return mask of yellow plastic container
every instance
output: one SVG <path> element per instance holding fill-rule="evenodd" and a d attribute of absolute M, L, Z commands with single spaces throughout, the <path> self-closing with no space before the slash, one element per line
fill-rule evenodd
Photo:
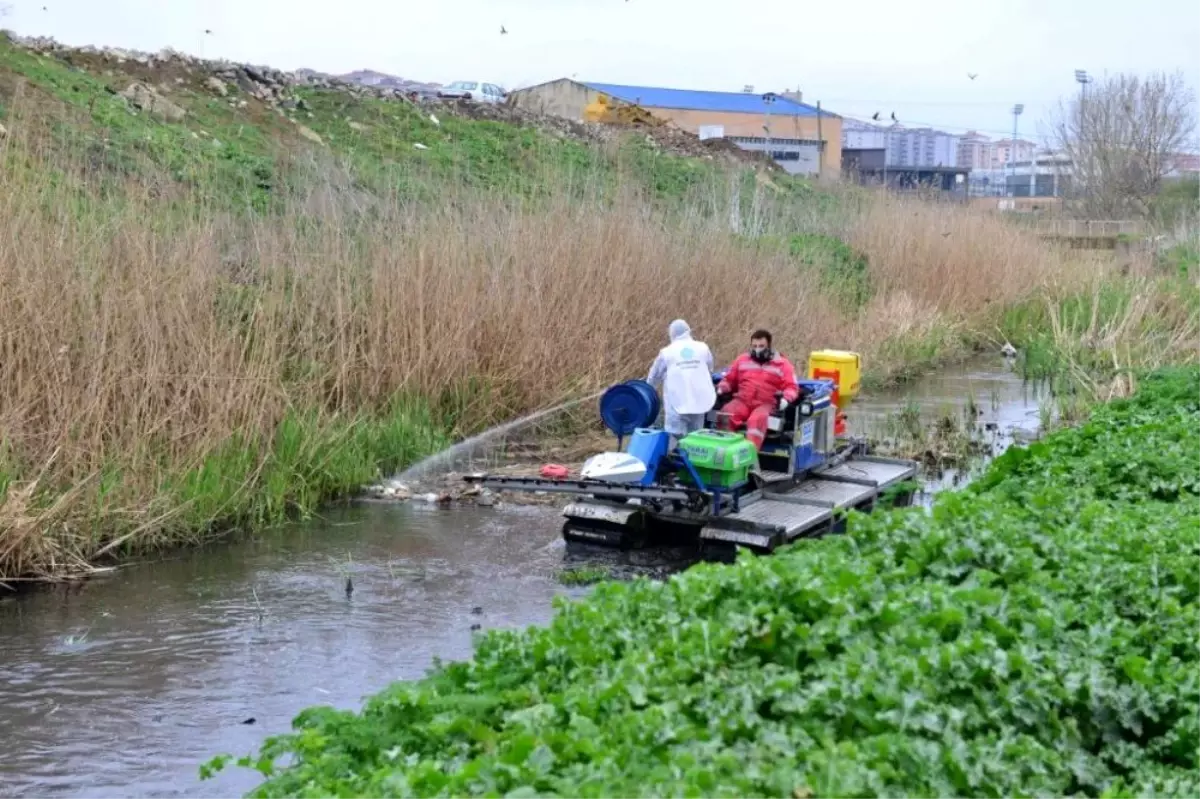
<path fill-rule="evenodd" d="M 810 352 L 808 367 L 809 379 L 819 379 L 823 377 L 831 377 L 830 373 L 836 373 L 835 378 L 839 409 L 844 411 L 846 406 L 858 395 L 861 385 L 861 356 L 855 352 L 828 349 Z"/>

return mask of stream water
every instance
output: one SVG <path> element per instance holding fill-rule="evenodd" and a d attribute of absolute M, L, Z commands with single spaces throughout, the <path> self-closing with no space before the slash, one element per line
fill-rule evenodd
<path fill-rule="evenodd" d="M 565 588 L 555 579 L 567 556 L 560 537 L 561 518 L 553 507 L 505 505 L 501 508 L 437 507 L 410 503 L 366 503 L 330 512 L 316 521 L 122 570 L 76 586 L 50 588 L 0 600 L 3 658 L 0 672 L 0 794 L 6 796 L 239 796 L 258 782 L 256 773 L 232 767 L 213 780 L 199 781 L 198 765 L 216 753 L 249 754 L 267 735 L 288 730 L 295 713 L 317 703 L 352 709 L 393 680 L 420 677 L 435 659 L 468 658 L 474 629 L 542 624 L 550 619 L 555 594 L 580 595 L 587 589 Z M 911 402 L 925 418 L 962 414 L 968 406 L 979 407 L 979 423 L 994 426 L 997 442 L 1037 433 L 1038 403 L 999 360 L 940 373 L 894 394 L 860 397 L 854 407 L 853 426 L 869 432 Z"/>

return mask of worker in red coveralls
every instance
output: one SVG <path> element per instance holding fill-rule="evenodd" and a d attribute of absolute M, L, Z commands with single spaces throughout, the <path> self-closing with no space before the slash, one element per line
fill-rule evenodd
<path fill-rule="evenodd" d="M 727 415 L 731 428 L 736 429 L 744 423 L 746 427 L 746 437 L 760 451 L 766 434 L 769 416 L 777 407 L 780 411 L 799 398 L 799 392 L 793 366 L 787 359 L 773 350 L 771 333 L 761 329 L 752 333 L 750 350 L 740 355 L 731 365 L 717 387 L 717 394 L 724 397 L 734 396 L 719 412 Z M 782 399 L 777 399 L 777 393 L 782 393 Z"/>

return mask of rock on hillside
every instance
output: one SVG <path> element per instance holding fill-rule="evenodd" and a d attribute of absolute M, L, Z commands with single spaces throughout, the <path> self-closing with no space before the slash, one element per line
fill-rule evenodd
<path fill-rule="evenodd" d="M 421 88 L 431 86 L 364 69 L 336 77 L 307 69 L 285 71 L 266 66 L 205 59 L 168 49 L 155 54 L 113 47 L 70 47 L 47 37 L 21 37 L 3 32 L 13 44 L 44 57 L 54 58 L 77 69 L 127 72 L 133 80 L 120 94 L 132 105 L 167 121 L 178 121 L 185 112 L 170 100 L 171 84 L 190 83 L 228 101 L 230 105 L 245 106 L 251 98 L 290 118 L 306 109 L 304 100 L 296 90 L 303 87 L 338 91 L 357 97 L 412 103 L 411 96 L 425 94 Z M 631 129 L 576 121 L 530 113 L 509 105 L 478 104 L 464 101 L 431 101 L 426 98 L 419 102 L 437 104 L 438 111 L 466 118 L 489 120 L 536 128 L 548 134 L 589 143 L 603 143 L 628 134 Z M 723 139 L 702 140 L 694 134 L 671 126 L 633 129 L 657 149 L 671 154 L 710 159 L 771 170 L 780 169 L 774 162 L 761 155 L 748 152 Z M 318 143 L 320 138 L 300 126 L 302 135 Z"/>

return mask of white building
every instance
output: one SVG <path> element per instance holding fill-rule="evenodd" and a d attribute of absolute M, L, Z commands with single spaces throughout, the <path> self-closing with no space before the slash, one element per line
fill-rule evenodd
<path fill-rule="evenodd" d="M 882 126 L 856 120 L 843 118 L 842 147 L 852 149 L 882 150 L 886 148 L 886 129 Z"/>
<path fill-rule="evenodd" d="M 930 128 L 919 128 L 907 129 L 900 126 L 895 126 L 889 129 L 887 140 L 888 166 L 911 167 L 957 167 L 958 137 L 954 135 Z"/>
<path fill-rule="evenodd" d="M 988 137 L 971 130 L 959 138 L 957 157 L 957 165 L 974 171 L 991 169 L 993 165 L 995 144 Z"/>
<path fill-rule="evenodd" d="M 1067 156 L 1048 152 L 1039 154 L 1034 157 L 986 170 L 973 171 L 970 176 L 971 192 L 973 196 L 1041 197 L 1062 197 L 1070 191 L 1073 170 L 1071 161 Z"/>
<path fill-rule="evenodd" d="M 844 118 L 842 137 L 843 150 L 849 149 L 886 150 L 886 166 L 899 168 L 942 167 L 958 167 L 958 136 L 929 128 L 906 128 L 898 124 L 883 126 Z"/>
<path fill-rule="evenodd" d="M 1033 158 L 1037 146 L 1032 142 L 1020 139 L 1008 139 L 1000 140 L 994 143 L 993 148 L 992 168 L 1001 168 L 1013 161 L 1028 161 Z"/>

